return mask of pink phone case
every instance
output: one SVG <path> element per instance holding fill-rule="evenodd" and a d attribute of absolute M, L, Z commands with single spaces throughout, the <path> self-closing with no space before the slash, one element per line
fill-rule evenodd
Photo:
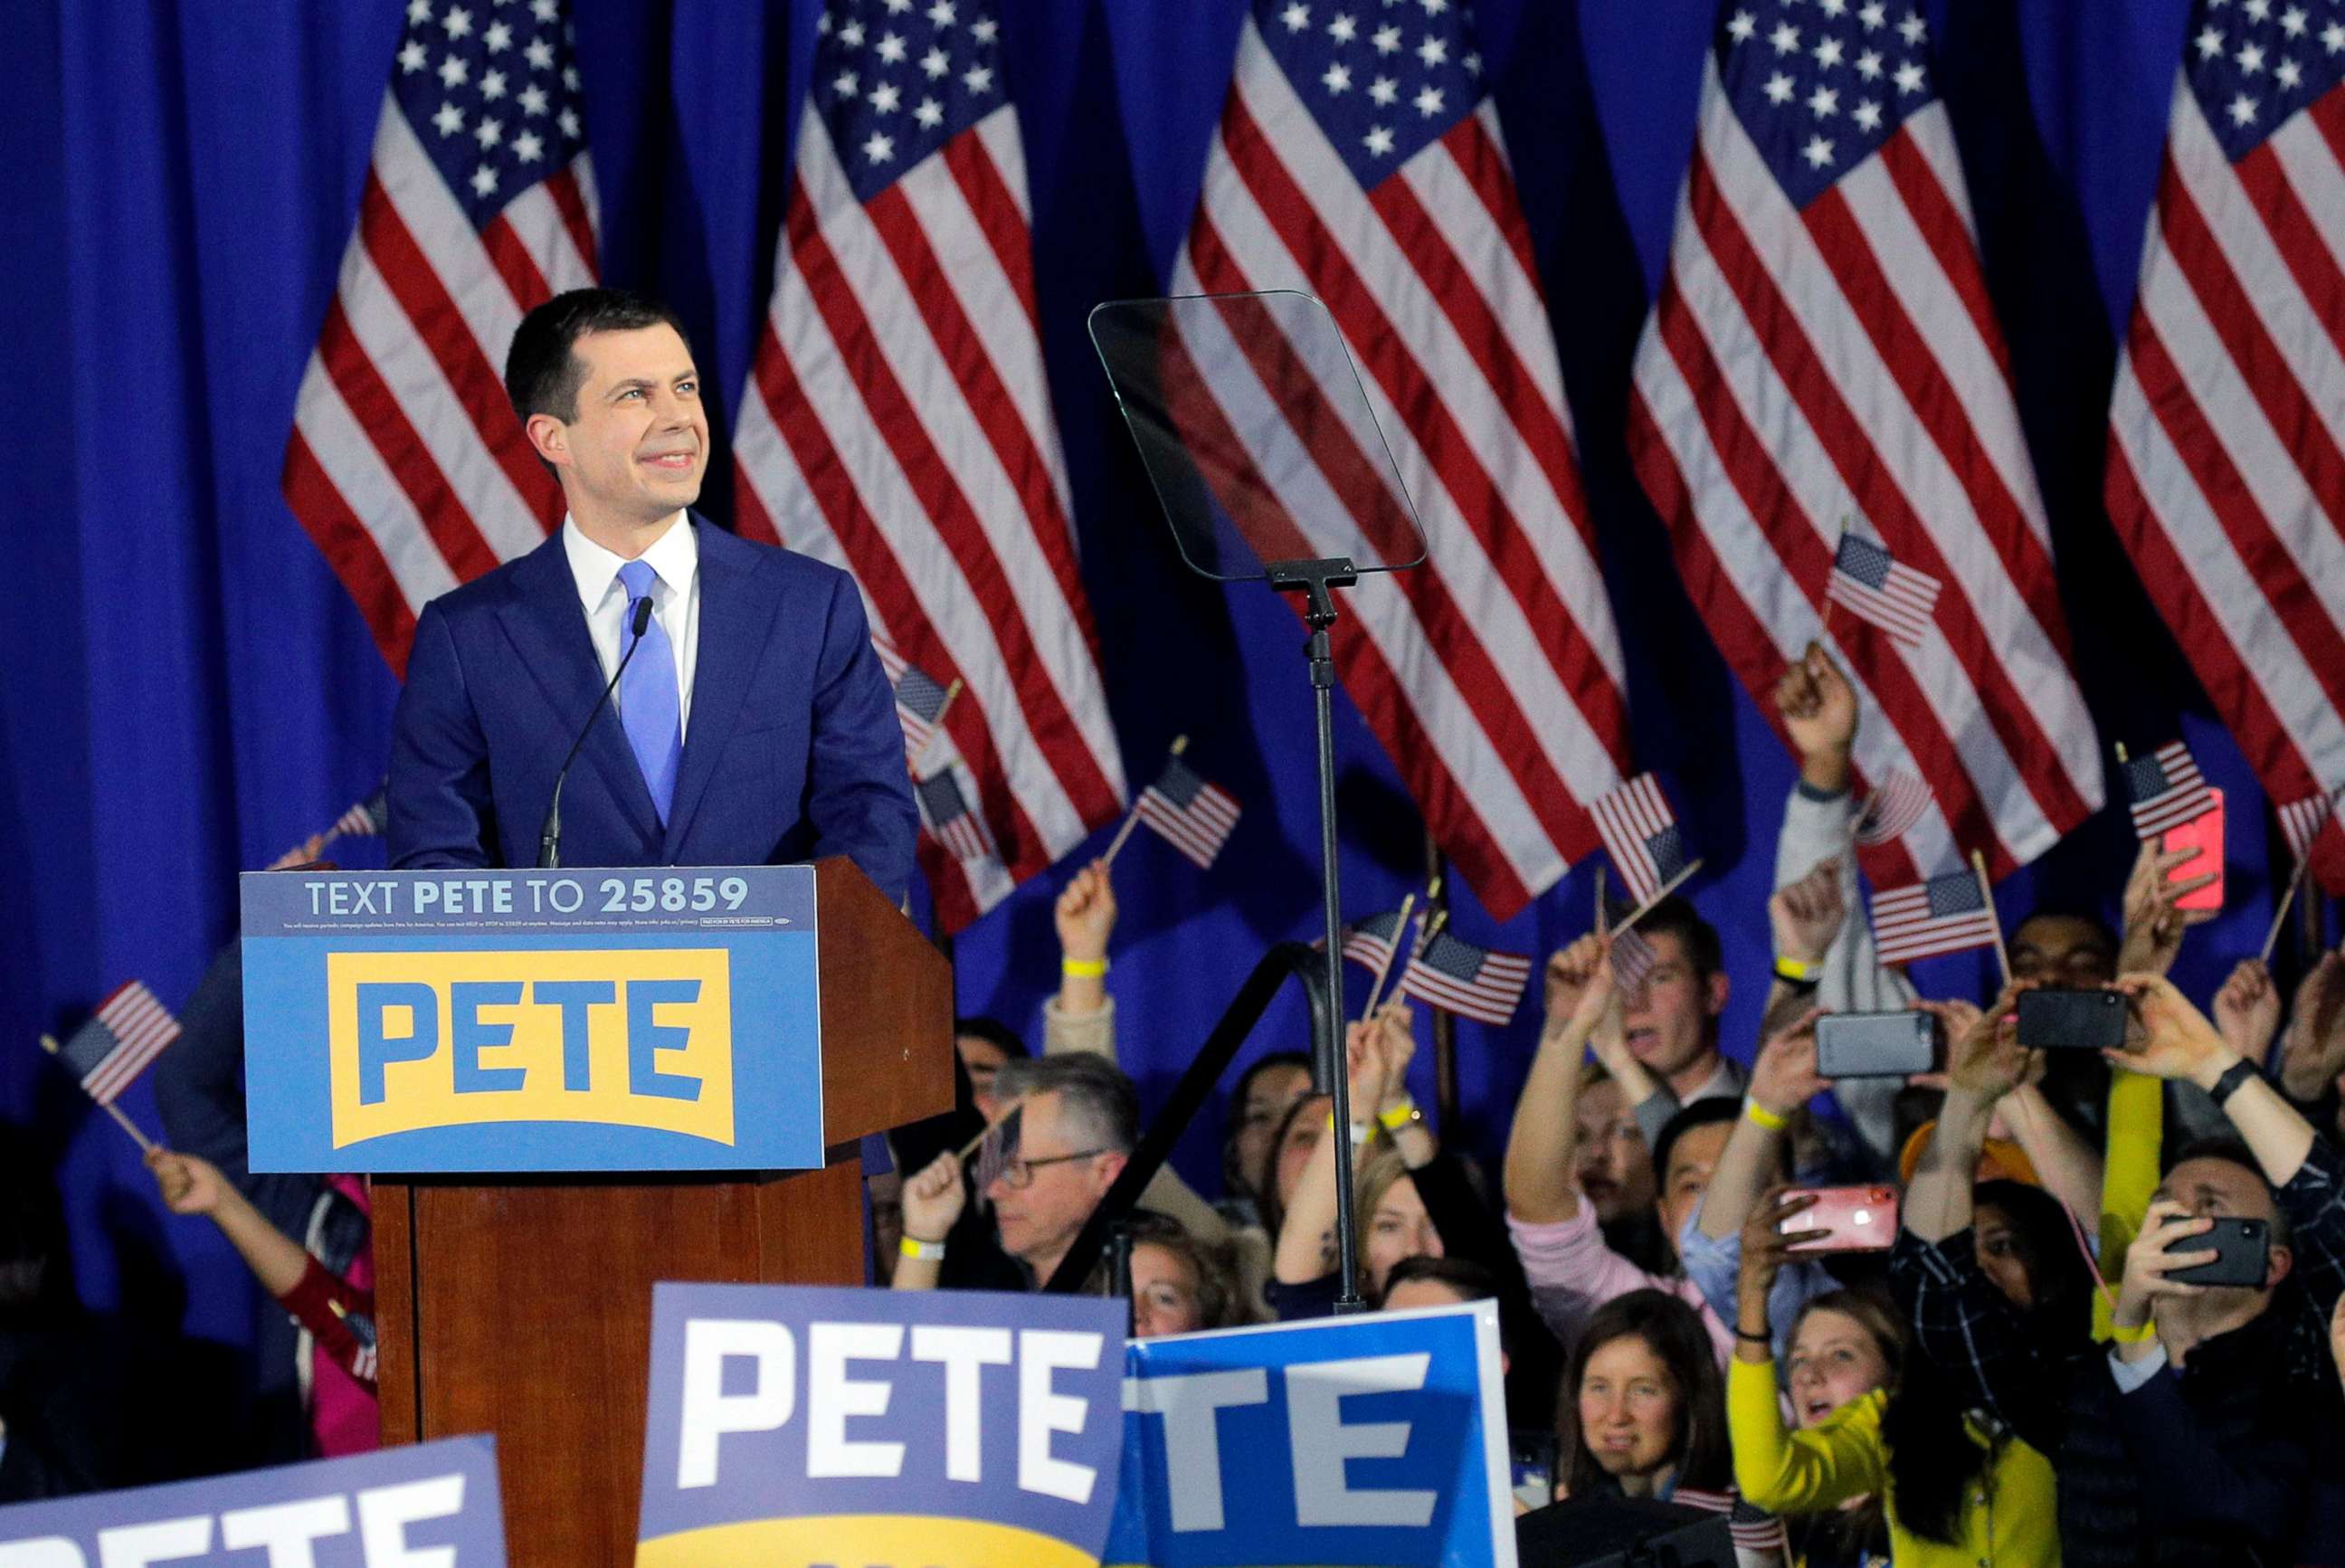
<path fill-rule="evenodd" d="M 1820 1240 L 1801 1243 L 1788 1249 L 1795 1253 L 1885 1250 L 1893 1245 L 1899 1226 L 1899 1202 L 1896 1189 L 1883 1186 L 1793 1189 L 1783 1194 L 1787 1198 L 1813 1195 L 1819 1199 L 1813 1207 L 1783 1221 L 1780 1228 L 1786 1236 L 1812 1229 L 1830 1230 L 1831 1234 Z"/>
<path fill-rule="evenodd" d="M 2210 810 L 2164 834 L 2163 848 L 2169 852 L 2190 847 L 2202 852 L 2170 873 L 2167 880 L 2178 882 L 2213 871 L 2216 881 L 2177 901 L 2176 908 L 2186 910 L 2220 910 L 2224 901 L 2224 836 L 2225 809 L 2222 790 L 2209 789 L 2213 805 Z"/>

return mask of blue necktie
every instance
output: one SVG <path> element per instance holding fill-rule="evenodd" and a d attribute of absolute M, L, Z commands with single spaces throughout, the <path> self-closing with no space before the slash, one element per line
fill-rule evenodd
<path fill-rule="evenodd" d="M 631 661 L 627 664 L 617 692 L 622 722 L 663 828 L 666 825 L 680 763 L 682 748 L 679 687 L 672 644 L 655 610 Z M 620 654 L 625 656 L 637 603 L 649 596 L 658 575 L 648 563 L 636 559 L 622 565 L 617 575 L 629 597 L 622 623 Z"/>

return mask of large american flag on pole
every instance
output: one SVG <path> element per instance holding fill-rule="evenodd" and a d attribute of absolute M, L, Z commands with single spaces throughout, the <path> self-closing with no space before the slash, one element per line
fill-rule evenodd
<path fill-rule="evenodd" d="M 1430 828 L 1494 916 L 1505 920 L 1597 843 L 1586 804 L 1616 785 L 1626 752 L 1622 660 L 1597 564 L 1548 319 L 1467 6 L 1255 0 L 1242 28 L 1235 66 L 1193 221 L 1171 280 L 1174 295 L 1295 288 L 1318 297 L 1334 315 L 1429 543 L 1426 564 L 1346 593 L 1335 646 L 1343 681 L 1407 783 Z M 1328 382 L 1325 398 L 1294 411 L 1294 432 L 1357 520 L 1388 508 L 1370 488 L 1393 483 L 1371 433 L 1328 414 L 1359 394 Z M 1264 496 L 1292 519 L 1321 497 L 1273 453 L 1256 453 Z M 1262 396 L 1261 387 L 1207 385 L 1233 411 Z M 1243 353 L 1199 355 L 1202 367 L 1244 367 Z"/>
<path fill-rule="evenodd" d="M 2172 98 L 2164 171 L 2149 222 L 2135 309 L 2114 387 L 2105 499 L 2149 591 L 2272 799 L 2305 821 L 2345 777 L 2345 11 L 2320 0 L 2196 4 Z M 2345 890 L 2345 835 L 2324 824 L 2309 842 L 2315 872 L 2331 891 Z"/>
<path fill-rule="evenodd" d="M 1926 782 L 1934 800 L 1894 842 L 1863 851 L 1876 878 L 1907 878 L 1976 847 L 1999 871 L 2034 858 L 2101 804 L 2097 741 L 2070 666 L 2046 517 L 2017 417 L 2005 350 L 1988 302 L 1954 142 L 1933 81 L 1927 31 L 1917 5 L 1880 0 L 1726 0 L 1703 84 L 1698 135 L 1664 283 L 1635 361 L 1628 439 L 1642 483 L 1669 525 L 1687 587 L 1738 675 L 1761 703 L 1789 659 L 1817 636 L 1843 519 L 1859 519 L 1894 560 L 1944 585 L 1915 643 L 1841 618 L 1832 638 L 1863 706 L 1856 764 L 1876 784 L 1902 769 Z"/>
<path fill-rule="evenodd" d="M 523 314 L 554 294 L 595 279 L 596 205 L 566 7 L 559 1 L 410 0 L 352 233 L 300 390 L 281 481 L 289 504 L 354 598 L 393 669 L 403 669 L 417 612 L 431 599 L 541 543 L 563 513 L 559 489 L 530 447 L 501 383 L 504 353 Z"/>
<path fill-rule="evenodd" d="M 821 13 L 811 92 L 801 120 L 773 292 L 735 438 L 740 529 L 849 570 L 862 590 L 876 632 L 939 685 L 965 684 L 944 725 L 976 786 L 970 801 L 1009 875 L 972 881 L 967 862 L 924 849 L 921 859 L 944 926 L 957 931 L 1122 811 L 1125 786 L 1097 661 L 1095 633 L 1078 573 L 1065 471 L 1040 354 L 1023 157 L 1016 113 L 1005 93 L 997 7 L 973 0 L 834 0 Z"/>

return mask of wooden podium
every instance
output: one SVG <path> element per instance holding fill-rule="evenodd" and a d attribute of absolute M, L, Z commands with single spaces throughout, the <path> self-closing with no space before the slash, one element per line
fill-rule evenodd
<path fill-rule="evenodd" d="M 949 962 L 848 860 L 819 861 L 816 887 L 826 1165 L 822 1169 L 756 1174 L 378 1179 L 373 1198 L 382 1431 L 391 1444 L 481 1431 L 495 1435 L 512 1562 L 519 1568 L 614 1568 L 633 1563 L 644 1443 L 652 1287 L 660 1280 L 858 1285 L 865 1278 L 858 1138 L 952 1108 L 952 989 Z"/>

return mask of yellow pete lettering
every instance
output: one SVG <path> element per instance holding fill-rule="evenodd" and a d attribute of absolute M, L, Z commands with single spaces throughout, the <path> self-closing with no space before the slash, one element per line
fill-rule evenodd
<path fill-rule="evenodd" d="M 457 1125 L 520 1122 L 594 1123 L 664 1130 L 731 1145 L 735 1140 L 728 952 L 722 949 L 619 949 L 537 952 L 341 953 L 328 958 L 333 1145 L 339 1147 L 400 1132 Z"/>

